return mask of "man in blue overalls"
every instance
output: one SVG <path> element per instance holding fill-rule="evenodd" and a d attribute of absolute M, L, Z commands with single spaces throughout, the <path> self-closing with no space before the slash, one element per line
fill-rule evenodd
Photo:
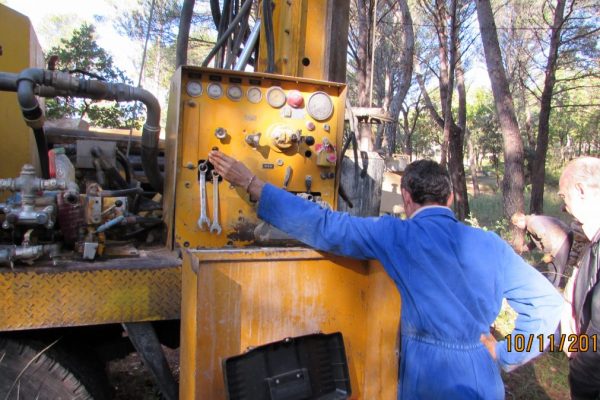
<path fill-rule="evenodd" d="M 444 169 L 433 161 L 423 160 L 414 162 L 407 167 L 402 180 L 401 190 L 408 221 L 387 216 L 363 218 L 328 210 L 260 180 L 240 162 L 220 152 L 214 151 L 208 156 L 216 171 L 232 184 L 243 187 L 258 203 L 258 216 L 293 237 L 317 249 L 355 258 L 379 260 L 395 283 L 402 297 L 402 349 L 398 395 L 398 399 L 503 399 L 505 393 L 499 369 L 511 370 L 535 357 L 546 344 L 548 335 L 553 334 L 559 321 L 563 301 L 548 280 L 516 254 L 509 245 L 495 234 L 467 226 L 458 221 L 449 207 L 452 200 L 450 181 Z M 522 344 L 533 343 L 526 349 L 516 343 L 497 342 L 489 333 L 490 326 L 498 315 L 504 297 L 518 314 L 512 338 L 520 337 Z"/>

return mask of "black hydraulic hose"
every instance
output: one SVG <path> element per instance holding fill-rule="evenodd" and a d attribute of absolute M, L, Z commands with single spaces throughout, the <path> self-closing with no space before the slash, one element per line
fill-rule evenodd
<path fill-rule="evenodd" d="M 130 185 L 132 180 L 132 170 L 131 165 L 129 161 L 125 155 L 119 150 L 117 148 L 116 153 L 116 158 L 118 162 L 122 164 L 125 174 L 125 179 L 128 185 Z"/>
<path fill-rule="evenodd" d="M 227 55 L 226 60 L 225 69 L 231 69 L 235 59 L 239 55 L 242 42 L 245 39 L 247 30 L 248 30 L 250 13 L 250 8 L 241 22 L 240 28 L 234 41 L 229 54 Z"/>
<path fill-rule="evenodd" d="M 146 106 L 147 116 L 142 132 L 141 161 L 146 176 L 154 189 L 162 193 L 163 189 L 163 178 L 158 165 L 158 159 L 159 151 L 158 147 L 160 128 L 160 106 L 157 99 L 149 92 L 144 89 L 120 83 L 111 83 L 102 81 L 76 78 L 67 73 L 33 68 L 29 68 L 19 74 L 17 80 L 17 95 L 27 124 L 34 129 L 43 127 L 43 113 L 35 96 L 36 88 L 38 94 L 45 97 L 66 96 L 85 98 L 96 100 L 113 100 L 118 102 L 129 101 L 140 101 Z"/>
<path fill-rule="evenodd" d="M 221 18 L 219 26 L 218 25 L 217 41 L 221 39 L 225 32 L 227 31 L 229 22 L 231 21 L 231 0 L 223 0 L 223 9 L 221 14 Z M 219 50 L 217 53 L 217 58 L 214 66 L 217 68 L 223 68 L 223 52 Z"/>
<path fill-rule="evenodd" d="M 216 28 L 218 28 L 220 24 L 221 16 L 219 5 L 219 0 L 210 0 L 210 6 L 213 19 Z"/>
<path fill-rule="evenodd" d="M 142 217 L 136 216 L 135 221 L 135 223 L 144 224 L 159 224 L 163 222 L 162 218 L 146 217 Z"/>
<path fill-rule="evenodd" d="M 272 7 L 271 0 L 263 0 L 263 13 L 264 29 L 266 38 L 267 48 L 267 65 L 266 72 L 271 73 L 275 72 L 274 49 L 274 39 L 273 22 Z"/>
<path fill-rule="evenodd" d="M 96 161 L 98 161 L 98 164 L 107 179 L 109 184 L 112 188 L 121 189 L 127 189 L 129 186 L 125 179 L 121 175 L 108 159 L 106 159 L 102 151 L 99 147 L 93 147 L 91 150 L 91 154 L 94 159 L 94 165 L 96 165 Z"/>
<path fill-rule="evenodd" d="M 143 189 L 138 187 L 134 187 L 134 188 L 123 189 L 117 190 L 102 190 L 97 194 L 101 197 L 122 197 L 130 195 L 142 194 L 143 193 Z"/>
<path fill-rule="evenodd" d="M 207 67 L 211 60 L 221 47 L 228 39 L 228 37 L 233 31 L 239 23 L 252 4 L 252 0 L 246 0 L 243 5 L 239 12 L 236 16 L 231 23 L 229 27 L 219 39 L 213 48 L 207 56 L 202 64 L 203 67 Z"/>
<path fill-rule="evenodd" d="M 195 3 L 195 0 L 184 0 L 181 10 L 181 14 L 179 23 L 179 27 L 176 44 L 176 57 L 175 68 L 178 68 L 183 65 L 187 64 L 187 53 L 189 41 L 189 36 L 191 24 L 193 17 L 193 11 Z"/>
<path fill-rule="evenodd" d="M 48 147 L 46 137 L 43 128 L 34 128 L 33 132 L 36 143 L 40 165 L 41 172 L 43 179 L 50 179 L 49 166 Z"/>
<path fill-rule="evenodd" d="M 0 72 L 0 91 L 7 91 L 16 92 L 17 90 L 17 82 L 18 74 Z"/>
<path fill-rule="evenodd" d="M 26 124 L 32 128 L 35 139 L 43 179 L 50 179 L 49 170 L 48 148 L 46 139 L 43 128 L 44 117 L 43 112 L 35 95 L 34 90 L 37 83 L 43 77 L 43 71 L 38 69 L 26 69 L 19 74 L 17 78 L 17 96 Z"/>

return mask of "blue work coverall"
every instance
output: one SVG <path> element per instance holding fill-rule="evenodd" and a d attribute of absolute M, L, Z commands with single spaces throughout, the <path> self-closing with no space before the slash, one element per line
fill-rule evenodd
<path fill-rule="evenodd" d="M 401 326 L 401 352 L 398 393 L 398 399 L 504 399 L 504 389 L 499 367 L 510 370 L 537 356 L 548 335 L 554 333 L 560 318 L 563 300 L 547 279 L 516 254 L 509 245 L 494 233 L 467 226 L 459 222 L 449 208 L 435 206 L 419 210 L 411 219 L 403 220 L 388 216 L 363 218 L 325 209 L 266 183 L 262 191 L 257 211 L 260 218 L 314 248 L 353 258 L 379 260 L 398 288 L 402 299 Z M 518 314 L 513 337 L 523 334 L 524 343 L 533 340 L 530 351 L 509 351 L 505 340 L 498 342 L 496 349 L 498 360 L 494 361 L 489 352 L 480 342 L 480 335 L 489 333 L 490 327 L 500 311 L 503 297 Z"/>

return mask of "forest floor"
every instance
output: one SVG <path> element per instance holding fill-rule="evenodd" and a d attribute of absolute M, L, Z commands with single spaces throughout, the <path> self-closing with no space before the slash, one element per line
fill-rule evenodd
<path fill-rule="evenodd" d="M 548 400 L 558 400 L 569 399 L 568 372 L 568 359 L 563 352 L 547 352 L 528 364 L 509 373 L 502 373 L 507 399 Z M 109 380 L 113 388 L 116 400 L 156 400 L 161 398 L 158 390 L 139 356 L 134 353 L 121 360 L 112 361 L 109 366 Z M 484 174 L 479 176 L 481 194 L 476 198 L 470 197 L 472 219 L 480 226 L 505 235 L 507 226 L 502 216 L 502 194 L 498 189 L 496 177 L 492 174 Z M 561 204 L 554 187 L 548 186 L 546 192 L 544 205 L 547 214 L 569 221 L 568 217 L 560 211 Z M 510 332 L 514 317 L 509 310 L 504 309 L 495 324 L 497 338 L 502 337 Z M 178 350 L 166 350 L 167 359 L 177 379 L 179 375 L 179 357 Z M 539 261 L 539 255 L 533 253 L 527 257 L 531 263 L 536 264 L 536 257 Z M 469 188 L 472 189 L 469 179 Z"/>

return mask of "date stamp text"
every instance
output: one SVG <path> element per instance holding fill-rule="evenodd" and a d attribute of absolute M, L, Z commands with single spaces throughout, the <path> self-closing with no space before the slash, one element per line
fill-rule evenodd
<path fill-rule="evenodd" d="M 598 335 L 574 334 L 567 335 L 563 334 L 537 335 L 509 334 L 505 337 L 508 352 L 516 351 L 517 352 L 529 352 L 534 349 L 538 349 L 542 353 L 547 346 L 549 352 L 561 352 L 566 349 L 569 353 L 578 352 L 586 352 L 588 351 L 597 352 L 598 346 Z"/>

